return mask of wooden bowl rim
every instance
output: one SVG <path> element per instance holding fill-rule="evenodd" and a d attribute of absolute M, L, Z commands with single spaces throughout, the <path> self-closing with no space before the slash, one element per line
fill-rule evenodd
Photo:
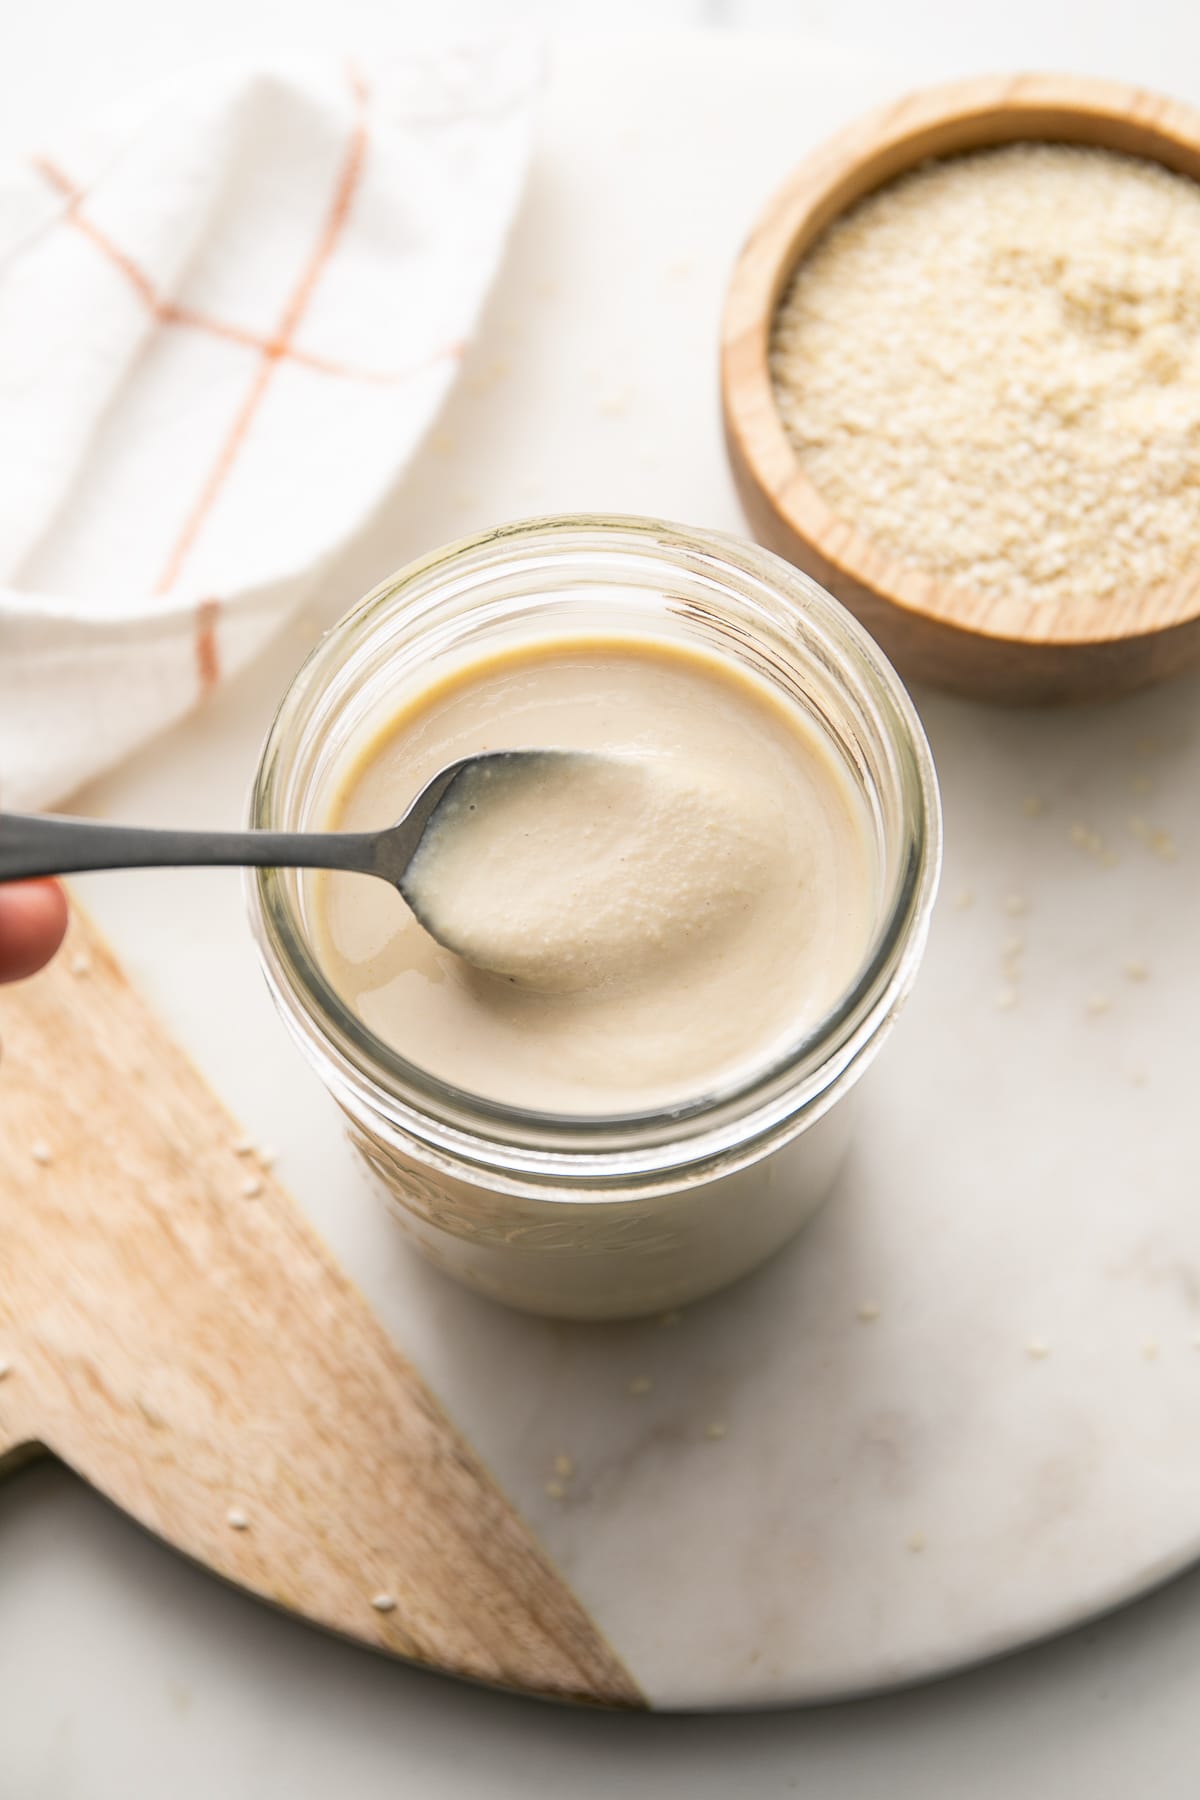
<path fill-rule="evenodd" d="M 726 429 L 763 501 L 800 549 L 811 549 L 838 573 L 900 611 L 931 621 L 961 636 L 1024 646 L 1084 648 L 1150 638 L 1200 619 L 1200 574 L 1136 593 L 1131 599 L 1103 602 L 1103 619 L 1085 616 L 1098 602 L 1001 600 L 942 580 L 896 558 L 832 509 L 802 468 L 778 413 L 768 362 L 770 329 L 782 293 L 809 244 L 864 196 L 932 158 L 1018 141 L 1081 142 L 1142 156 L 1200 181 L 1200 111 L 1170 97 L 1099 78 L 1027 73 L 964 80 L 918 89 L 852 122 L 809 154 L 771 196 L 740 251 L 727 290 L 721 330 L 721 390 Z M 1089 127 L 1088 136 L 1064 137 L 1053 129 L 1032 129 L 1033 116 L 1046 111 Z M 958 144 L 941 152 L 922 146 L 950 126 L 965 133 Z"/>

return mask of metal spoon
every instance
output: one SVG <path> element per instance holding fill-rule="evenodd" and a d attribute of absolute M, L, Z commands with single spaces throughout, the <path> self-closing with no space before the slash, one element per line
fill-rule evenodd
<path fill-rule="evenodd" d="M 503 774 L 506 785 L 523 776 L 546 772 L 546 765 L 581 759 L 585 752 L 537 749 L 488 753 L 457 760 L 428 781 L 396 825 L 371 833 L 278 833 L 262 831 L 214 832 L 131 827 L 60 816 L 0 814 L 0 883 L 47 876 L 126 868 L 212 865 L 335 869 L 375 876 L 397 887 L 429 934 L 442 943 L 436 924 L 406 891 L 405 876 L 422 842 L 449 800 L 477 806 L 491 780 Z"/>

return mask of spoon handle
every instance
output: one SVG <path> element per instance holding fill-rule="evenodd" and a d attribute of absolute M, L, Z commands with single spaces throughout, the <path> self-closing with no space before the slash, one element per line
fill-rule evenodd
<path fill-rule="evenodd" d="M 0 813 L 0 883 L 37 877 L 122 868 L 208 865 L 331 868 L 371 874 L 384 874 L 379 865 L 379 834 L 330 833 L 210 832 L 131 827 L 66 817 Z"/>

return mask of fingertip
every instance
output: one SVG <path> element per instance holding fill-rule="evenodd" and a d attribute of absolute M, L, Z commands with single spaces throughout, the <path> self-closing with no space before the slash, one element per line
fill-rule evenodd
<path fill-rule="evenodd" d="M 63 942 L 68 923 L 68 907 L 65 893 L 59 883 L 52 881 L 31 881 L 0 887 L 0 981 L 18 980 L 33 974 L 52 958 Z"/>

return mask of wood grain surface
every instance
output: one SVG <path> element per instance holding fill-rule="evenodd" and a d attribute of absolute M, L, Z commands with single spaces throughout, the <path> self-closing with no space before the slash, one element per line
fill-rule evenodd
<path fill-rule="evenodd" d="M 1043 702 L 1103 697 L 1147 685 L 1200 659 L 1200 570 L 1175 584 L 1104 601 L 1103 608 L 1082 602 L 1034 603 L 1015 595 L 995 598 L 954 587 L 898 561 L 833 512 L 799 465 L 775 405 L 768 363 L 771 320 L 798 261 L 832 220 L 882 184 L 927 159 L 1016 140 L 1043 139 L 1100 145 L 1150 158 L 1200 180 L 1200 113 L 1169 99 L 1112 82 L 1060 76 L 987 77 L 913 93 L 848 128 L 805 161 L 769 204 L 745 245 L 731 279 L 723 324 L 721 382 L 727 447 L 743 507 L 758 539 L 808 572 L 863 620 L 904 675 L 995 700 Z"/>
<path fill-rule="evenodd" d="M 126 980 L 102 940 L 76 909 L 67 949 L 42 976 L 0 992 L 0 1423 L 0 1466 L 9 1467 L 42 1446 L 152 1532 L 247 1591 L 372 1647 L 474 1679 L 553 1697 L 627 1708 L 645 1704 L 639 1690 L 504 1498 L 278 1184 L 243 1143 L 238 1129 Z"/>

